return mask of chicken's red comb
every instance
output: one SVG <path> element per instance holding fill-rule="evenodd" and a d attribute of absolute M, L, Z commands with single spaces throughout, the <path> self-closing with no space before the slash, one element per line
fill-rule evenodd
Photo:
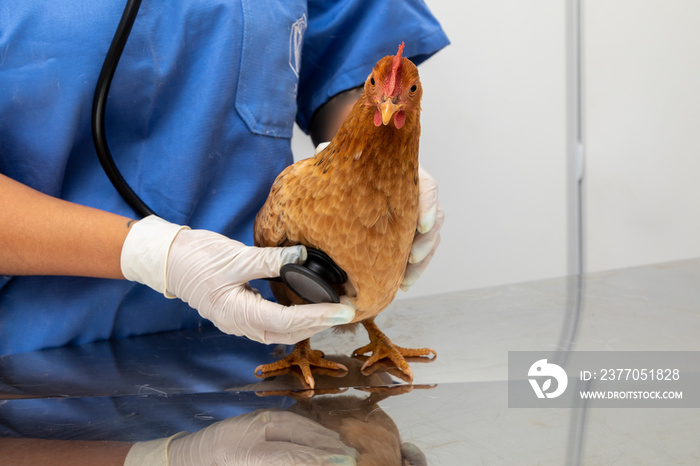
<path fill-rule="evenodd" d="M 401 81 L 402 55 L 404 47 L 404 41 L 399 45 L 397 54 L 393 57 L 392 67 L 388 79 L 385 83 L 383 91 L 386 96 L 393 96 L 400 88 Z"/>

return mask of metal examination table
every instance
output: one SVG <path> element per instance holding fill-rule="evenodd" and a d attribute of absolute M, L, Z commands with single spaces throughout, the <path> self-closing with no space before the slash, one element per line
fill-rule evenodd
<path fill-rule="evenodd" d="M 0 357 L 0 436 L 50 439 L 139 441 L 163 437 L 185 430 L 195 432 L 221 420 L 261 409 L 286 409 L 317 420 L 360 415 L 369 429 L 380 428 L 394 432 L 396 441 L 412 442 L 425 454 L 428 464 L 443 465 L 484 464 L 602 464 L 700 464 L 700 408 L 602 408 L 586 402 L 571 408 L 509 408 L 508 351 L 700 351 L 700 259 L 669 263 L 403 300 L 399 299 L 376 320 L 382 329 L 397 345 L 433 347 L 439 356 L 433 361 L 411 363 L 414 373 L 413 387 L 385 370 L 361 375 L 358 362 L 345 357 L 367 341 L 362 328 L 355 335 L 326 332 L 313 338 L 312 345 L 332 357 L 342 358 L 351 371 L 343 378 L 318 375 L 316 392 L 303 391 L 298 378 L 287 374 L 260 381 L 253 373 L 255 366 L 276 360 L 283 349 L 224 335 L 212 327 Z M 685 368 L 684 377 L 697 377 L 700 367 Z"/>

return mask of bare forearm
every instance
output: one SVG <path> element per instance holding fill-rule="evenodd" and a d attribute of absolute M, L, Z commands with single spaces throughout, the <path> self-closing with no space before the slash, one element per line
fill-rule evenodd
<path fill-rule="evenodd" d="M 340 127 L 351 110 L 355 102 L 360 96 L 362 92 L 362 87 L 358 87 L 344 92 L 337 95 L 331 99 L 316 111 L 311 120 L 309 131 L 312 141 L 314 145 L 331 140 Z"/>
<path fill-rule="evenodd" d="M 76 466 L 85 465 L 123 465 L 125 458 L 133 444 L 122 442 L 100 441 L 75 441 L 53 440 L 10 438 L 0 438 L 0 455 L 3 459 L 3 464 L 24 465 L 50 464 L 55 466 L 66 465 Z"/>
<path fill-rule="evenodd" d="M 0 174 L 0 275 L 66 275 L 111 278 L 123 278 L 120 266 L 121 248 L 130 227 L 130 219 L 118 215 L 68 202 L 45 195 Z"/>

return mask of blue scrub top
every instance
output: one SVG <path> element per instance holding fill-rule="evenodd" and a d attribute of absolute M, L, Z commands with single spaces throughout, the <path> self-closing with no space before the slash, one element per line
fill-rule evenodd
<path fill-rule="evenodd" d="M 277 174 L 292 161 L 290 141 L 295 120 L 305 132 L 314 111 L 334 95 L 362 83 L 378 58 L 395 53 L 399 42 L 406 41 L 405 55 L 419 63 L 450 42 L 422 0 L 342 1 L 263 0 L 175 1 L 154 3 L 144 0 L 112 83 L 106 114 L 107 137 L 115 162 L 130 185 L 160 216 L 172 222 L 215 231 L 251 245 L 254 218 Z M 97 160 L 91 137 L 90 115 L 95 84 L 125 2 L 80 0 L 52 2 L 27 0 L 0 4 L 0 173 L 50 195 L 134 218 L 135 214 L 112 187 Z M 0 277 L 0 355 L 106 339 L 194 327 L 206 322 L 184 302 L 166 299 L 145 286 L 125 281 L 71 277 Z"/>

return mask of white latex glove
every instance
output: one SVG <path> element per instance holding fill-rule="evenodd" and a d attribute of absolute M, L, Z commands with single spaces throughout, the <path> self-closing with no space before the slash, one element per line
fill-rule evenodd
<path fill-rule="evenodd" d="M 139 465 L 154 466 L 172 466 L 243 465 L 247 466 L 264 465 L 356 465 L 357 451 L 343 444 L 339 438 L 339 434 L 322 426 L 316 422 L 291 412 L 278 410 L 259 410 L 212 424 L 208 427 L 193 434 L 181 433 L 170 438 L 136 443 L 129 452 L 125 461 L 125 466 Z"/>
<path fill-rule="evenodd" d="M 406 442 L 401 444 L 400 448 L 404 465 L 413 466 L 427 466 L 427 459 L 424 453 L 418 449 L 415 445 L 411 443 Z"/>
<path fill-rule="evenodd" d="M 122 248 L 121 261 L 122 274 L 128 279 L 144 284 L 170 297 L 177 297 L 188 303 L 204 317 L 210 320 L 222 331 L 265 343 L 294 344 L 332 326 L 351 322 L 355 312 L 352 307 L 342 304 L 314 304 L 286 307 L 266 300 L 246 283 L 254 279 L 279 276 L 279 268 L 286 263 L 303 263 L 306 258 L 306 249 L 302 246 L 283 248 L 264 248 L 250 247 L 219 234 L 204 230 L 192 230 L 166 221 L 155 216 L 149 216 L 133 225 Z"/>
<path fill-rule="evenodd" d="M 438 188 L 436 180 L 421 166 L 419 166 L 420 195 L 419 200 L 419 222 L 410 253 L 407 267 L 401 287 L 405 291 L 411 287 L 425 270 L 436 251 L 440 241 L 440 230 L 444 221 L 445 215 L 438 198 Z"/>

